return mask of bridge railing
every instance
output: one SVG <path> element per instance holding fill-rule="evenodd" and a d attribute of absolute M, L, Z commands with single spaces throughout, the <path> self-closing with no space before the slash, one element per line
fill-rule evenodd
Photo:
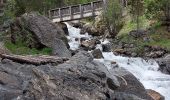
<path fill-rule="evenodd" d="M 103 0 L 98 0 L 100 1 L 96 1 L 89 3 L 83 4 L 70 6 L 66 7 L 53 9 L 49 11 L 49 17 L 53 19 L 54 18 L 60 18 L 62 20 L 63 17 L 77 15 L 75 14 L 80 14 L 82 17 L 84 13 L 92 12 L 93 13 L 98 10 L 101 10 L 102 9 L 104 5 Z"/>

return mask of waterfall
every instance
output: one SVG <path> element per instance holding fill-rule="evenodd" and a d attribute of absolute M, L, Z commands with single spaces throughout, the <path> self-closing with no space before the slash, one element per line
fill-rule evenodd
<path fill-rule="evenodd" d="M 108 69 L 111 69 L 112 67 L 111 63 L 112 61 L 116 62 L 119 66 L 124 68 L 130 72 L 143 84 L 146 89 L 151 89 L 156 91 L 160 93 L 164 96 L 165 96 L 165 100 L 170 100 L 170 75 L 168 75 L 164 74 L 159 71 L 158 70 L 159 66 L 156 61 L 152 60 L 152 59 L 147 61 L 141 58 L 137 58 L 127 57 L 117 56 L 115 55 L 111 52 L 103 52 L 104 59 L 94 59 L 97 61 L 101 62 L 105 65 L 106 65 Z M 83 35 L 80 34 L 80 29 L 76 28 L 75 28 L 71 26 L 67 23 L 66 24 L 68 28 L 69 34 L 69 35 L 67 38 L 70 40 L 69 43 L 71 49 L 74 50 L 78 49 L 80 44 L 80 40 L 76 41 L 74 39 L 84 37 L 90 39 L 94 38 L 87 33 Z M 102 45 L 97 45 L 96 49 L 97 48 L 103 49 L 101 47 L 101 46 Z M 105 40 L 102 44 L 108 43 L 110 41 Z"/>

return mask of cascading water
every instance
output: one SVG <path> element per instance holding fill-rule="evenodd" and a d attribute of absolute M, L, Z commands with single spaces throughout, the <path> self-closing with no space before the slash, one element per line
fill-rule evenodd
<path fill-rule="evenodd" d="M 111 62 L 114 61 L 120 66 L 118 67 L 122 67 L 126 69 L 131 72 L 131 73 L 137 77 L 144 86 L 147 89 L 151 89 L 156 91 L 160 93 L 164 96 L 165 96 L 165 100 L 170 100 L 170 75 L 167 75 L 162 73 L 158 71 L 159 65 L 153 60 L 149 60 L 147 61 L 141 58 L 132 58 L 119 56 L 115 56 L 112 52 L 103 52 L 104 59 L 94 59 L 103 63 L 107 66 L 108 69 L 111 69 L 112 67 Z M 90 39 L 93 37 L 87 34 L 89 33 L 84 34 L 86 35 L 81 35 L 80 33 L 80 29 L 76 28 L 75 28 L 71 26 L 67 23 L 66 24 L 68 28 L 69 34 L 68 39 L 70 40 L 69 43 L 71 49 L 75 50 L 79 48 L 80 42 L 81 41 L 75 41 L 76 37 L 77 38 L 85 37 Z M 97 48 L 103 49 L 101 47 L 101 46 L 102 45 L 97 45 L 96 49 Z M 110 41 L 105 40 L 102 44 L 108 43 Z"/>

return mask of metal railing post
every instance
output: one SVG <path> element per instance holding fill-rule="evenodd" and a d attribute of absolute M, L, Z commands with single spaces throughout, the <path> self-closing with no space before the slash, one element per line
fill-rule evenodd
<path fill-rule="evenodd" d="M 80 18 L 83 18 L 83 11 L 81 3 L 79 6 L 80 12 Z"/>
<path fill-rule="evenodd" d="M 92 15 L 93 17 L 95 14 L 94 3 L 92 1 L 91 3 Z"/>

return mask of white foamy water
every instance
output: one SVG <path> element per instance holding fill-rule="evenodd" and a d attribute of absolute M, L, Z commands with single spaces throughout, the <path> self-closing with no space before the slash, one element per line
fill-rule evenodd
<path fill-rule="evenodd" d="M 105 64 L 109 70 L 110 69 L 112 68 L 111 62 L 113 61 L 115 62 L 120 66 L 118 67 L 122 67 L 126 69 L 130 72 L 135 76 L 137 77 L 139 81 L 143 84 L 146 89 L 151 89 L 156 91 L 160 93 L 164 96 L 165 96 L 165 100 L 170 100 L 170 75 L 168 75 L 164 74 L 159 71 L 158 72 L 159 65 L 153 60 L 149 60 L 147 61 L 141 58 L 132 58 L 119 56 L 115 56 L 112 52 L 103 52 L 104 59 L 96 59 L 96 60 L 101 62 Z M 74 39 L 84 37 L 89 39 L 93 38 L 87 33 L 84 35 L 80 35 L 80 29 L 75 28 L 66 23 L 68 28 L 69 34 L 68 39 L 70 40 L 69 43 L 71 49 L 74 50 L 78 49 L 80 45 L 80 40 L 76 41 Z M 97 45 L 96 48 L 102 49 L 101 45 Z M 110 41 L 106 40 L 105 41 L 101 43 L 103 44 L 107 43 Z"/>

